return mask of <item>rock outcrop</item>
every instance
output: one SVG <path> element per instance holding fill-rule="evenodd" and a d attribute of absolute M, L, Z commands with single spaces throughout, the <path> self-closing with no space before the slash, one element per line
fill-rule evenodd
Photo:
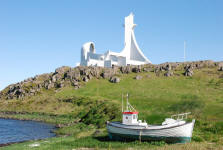
<path fill-rule="evenodd" d="M 93 66 L 88 67 L 80 66 L 73 68 L 66 66 L 61 67 L 56 69 L 53 73 L 44 74 L 29 78 L 21 82 L 14 84 L 10 85 L 0 92 L 0 99 L 22 99 L 27 96 L 31 96 L 35 95 L 39 93 L 44 89 L 51 90 L 58 89 L 67 86 L 72 86 L 76 89 L 78 89 L 91 79 L 96 78 L 103 78 L 108 80 L 113 83 L 117 83 L 120 82 L 120 78 L 116 75 L 121 74 L 138 73 L 143 72 L 147 73 L 148 72 L 154 72 L 158 76 L 163 75 L 168 77 L 174 75 L 173 72 L 175 71 L 182 70 L 186 71 L 184 73 L 185 76 L 193 76 L 194 73 L 193 70 L 205 68 L 209 68 L 216 67 L 219 71 L 223 71 L 223 62 L 214 62 L 210 60 L 205 61 L 187 62 L 180 63 L 176 62 L 177 63 L 165 63 L 157 65 L 149 64 L 137 66 L 124 66 L 120 67 L 116 66 L 112 66 L 112 68 L 93 67 Z M 138 80 L 142 79 L 142 75 L 138 75 L 134 78 Z M 147 77 L 150 76 L 148 73 Z"/>
<path fill-rule="evenodd" d="M 186 67 L 185 65 L 185 71 L 184 75 L 187 76 L 193 76 L 194 72 L 193 74 L 193 67 L 191 65 L 187 65 Z"/>
<path fill-rule="evenodd" d="M 169 77 L 174 75 L 172 71 L 167 71 L 164 75 L 164 76 Z"/>
<path fill-rule="evenodd" d="M 110 78 L 110 82 L 115 83 L 119 83 L 120 82 L 120 78 L 115 76 L 114 76 Z"/>
<path fill-rule="evenodd" d="M 220 62 L 218 65 L 218 69 L 219 71 L 223 71 L 223 62 Z"/>
<path fill-rule="evenodd" d="M 142 76 L 138 75 L 134 78 L 137 80 L 141 80 L 142 78 Z"/>

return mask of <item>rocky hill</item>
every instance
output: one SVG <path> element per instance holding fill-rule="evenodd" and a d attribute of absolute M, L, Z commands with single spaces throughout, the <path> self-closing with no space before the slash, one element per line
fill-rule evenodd
<path fill-rule="evenodd" d="M 168 145 L 169 149 L 222 149 L 223 145 L 223 62 L 214 62 L 209 60 L 207 61 L 202 61 L 179 63 L 165 63 L 157 65 L 148 65 L 119 67 L 115 66 L 111 68 L 91 67 L 61 67 L 55 70 L 55 72 L 35 76 L 18 83 L 10 85 L 1 91 L 0 110 L 0 117 L 27 120 L 35 120 L 47 122 L 55 124 L 59 127 L 55 132 L 59 135 L 63 135 L 63 138 L 59 137 L 48 139 L 49 145 L 44 141 L 40 142 L 40 149 L 55 149 L 56 145 L 60 150 L 62 145 L 68 149 L 73 149 L 75 147 L 101 148 L 106 149 L 110 147 L 117 149 L 125 149 L 129 147 L 136 149 L 148 149 L 149 146 L 154 150 L 153 143 L 119 142 L 114 142 L 109 140 L 106 130 L 106 121 L 121 121 L 121 116 L 122 94 L 129 93 L 129 101 L 139 113 L 139 120 L 145 120 L 150 124 L 159 124 L 163 122 L 165 118 L 177 113 L 191 112 L 188 119 L 196 119 L 193 135 L 192 143 L 183 146 L 177 145 Z M 22 148 L 12 146 L 11 149 L 27 149 L 27 144 L 25 143 L 20 145 Z M 157 144 L 157 149 L 166 149 L 166 145 L 162 142 Z"/>
<path fill-rule="evenodd" d="M 146 65 L 136 66 L 129 66 L 121 67 L 113 66 L 112 68 L 90 67 L 85 67 L 81 66 L 73 68 L 66 66 L 61 67 L 56 69 L 55 72 L 38 75 L 27 79 L 18 83 L 10 85 L 0 92 L 0 99 L 7 99 L 5 100 L 14 99 L 22 99 L 25 97 L 32 96 L 42 92 L 42 90 L 53 89 L 57 90 L 57 89 L 68 86 L 73 86 L 74 89 L 78 89 L 85 84 L 82 83 L 87 82 L 93 78 L 102 78 L 107 79 L 111 82 L 116 83 L 120 82 L 119 74 L 128 74 L 134 72 L 134 73 L 145 72 L 153 72 L 157 76 L 164 76 L 168 77 L 172 76 L 176 76 L 180 75 L 174 72 L 179 71 L 183 71 L 183 76 L 193 76 L 194 70 L 198 70 L 204 68 L 216 68 L 216 71 L 223 71 L 223 62 L 214 62 L 210 60 L 205 61 L 200 61 L 180 63 L 165 63 L 157 65 L 150 64 Z M 134 78 L 138 80 L 143 78 L 139 75 Z"/>

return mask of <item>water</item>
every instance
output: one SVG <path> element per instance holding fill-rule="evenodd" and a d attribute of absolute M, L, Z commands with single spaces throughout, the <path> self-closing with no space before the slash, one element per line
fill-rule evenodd
<path fill-rule="evenodd" d="M 32 121 L 26 121 L 7 119 L 0 119 L 0 144 L 3 144 L 13 142 L 19 142 L 29 140 L 33 140 L 42 139 L 55 136 L 55 134 L 51 132 L 55 127 L 52 125 L 40 122 Z"/>

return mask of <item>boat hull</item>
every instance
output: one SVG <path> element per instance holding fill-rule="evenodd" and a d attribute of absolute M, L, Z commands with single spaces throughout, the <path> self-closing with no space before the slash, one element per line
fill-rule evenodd
<path fill-rule="evenodd" d="M 193 122 L 183 124 L 181 125 L 165 127 L 160 126 L 160 128 L 156 128 L 150 127 L 146 128 L 134 126 L 129 126 L 121 124 L 115 123 L 108 123 L 107 126 L 108 131 L 110 139 L 117 140 L 132 140 L 151 141 L 165 141 L 169 143 L 186 143 L 191 141 L 192 133 L 194 125 L 194 121 L 191 121 Z"/>

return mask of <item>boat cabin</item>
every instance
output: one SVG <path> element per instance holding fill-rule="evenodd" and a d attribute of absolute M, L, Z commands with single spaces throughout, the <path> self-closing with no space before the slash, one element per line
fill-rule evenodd
<path fill-rule="evenodd" d="M 127 93 L 127 97 L 126 108 L 124 112 L 123 101 L 123 94 L 122 97 L 122 124 L 129 125 L 134 125 L 147 126 L 147 123 L 144 121 L 143 123 L 142 120 L 138 120 L 138 111 L 135 110 L 128 101 L 128 95 Z"/>
<path fill-rule="evenodd" d="M 134 112 L 126 111 L 124 113 L 123 111 L 122 123 L 125 124 L 130 125 L 134 124 L 138 124 L 138 112 Z"/>

